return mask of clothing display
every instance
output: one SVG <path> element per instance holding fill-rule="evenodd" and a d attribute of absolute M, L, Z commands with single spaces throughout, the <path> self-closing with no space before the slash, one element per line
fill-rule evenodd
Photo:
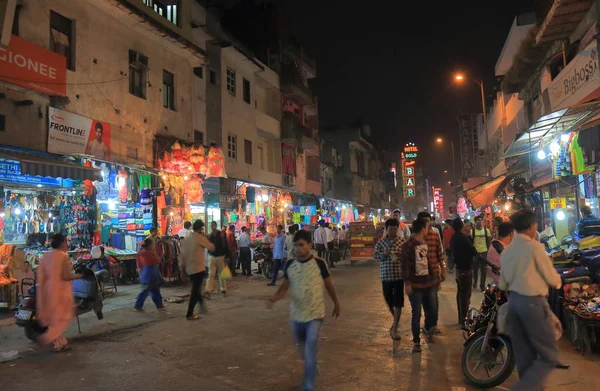
<path fill-rule="evenodd" d="M 160 270 L 162 277 L 170 281 L 176 280 L 180 280 L 180 274 L 178 262 L 178 258 L 181 252 L 179 239 L 169 236 L 164 236 L 157 240 L 156 250 L 161 260 L 160 266 Z"/>

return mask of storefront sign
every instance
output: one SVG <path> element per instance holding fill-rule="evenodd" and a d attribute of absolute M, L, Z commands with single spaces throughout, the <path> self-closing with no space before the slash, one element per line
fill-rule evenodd
<path fill-rule="evenodd" d="M 102 160 L 110 160 L 111 152 L 111 128 L 110 124 L 51 107 L 49 107 L 48 151 L 49 152 L 65 155 L 74 154 L 85 154 L 90 155 Z"/>
<path fill-rule="evenodd" d="M 592 96 L 600 87 L 600 74 L 598 68 L 598 52 L 597 41 L 594 39 L 585 49 L 578 53 L 576 57 L 564 68 L 548 87 L 550 101 L 552 111 L 554 111 L 571 106 L 580 102 L 590 100 L 596 96 Z"/>
<path fill-rule="evenodd" d="M 39 187 L 68 187 L 63 184 L 63 180 L 60 178 L 43 177 L 39 176 L 21 175 L 21 163 L 17 161 L 13 161 L 0 159 L 0 182 L 5 182 L 17 184 L 40 185 Z"/>
<path fill-rule="evenodd" d="M 8 47 L 0 46 L 0 80 L 46 94 L 51 95 L 66 96 L 66 57 L 51 51 L 43 47 L 22 39 L 17 36 L 12 35 Z"/>
<path fill-rule="evenodd" d="M 416 158 L 418 154 L 418 147 L 412 143 L 410 143 L 405 146 L 401 156 L 402 171 L 403 179 L 403 187 L 404 199 L 412 198 L 416 197 L 416 191 L 415 170 Z"/>
<path fill-rule="evenodd" d="M 554 199 L 550 199 L 549 205 L 551 210 L 558 209 L 566 209 L 567 207 L 567 203 L 566 198 L 552 198 Z"/>

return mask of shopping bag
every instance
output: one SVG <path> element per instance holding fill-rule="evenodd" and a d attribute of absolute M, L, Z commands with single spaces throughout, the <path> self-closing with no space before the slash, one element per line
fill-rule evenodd
<path fill-rule="evenodd" d="M 227 266 L 225 266 L 221 272 L 219 276 L 221 280 L 229 280 L 232 278 L 232 274 L 230 268 Z"/>

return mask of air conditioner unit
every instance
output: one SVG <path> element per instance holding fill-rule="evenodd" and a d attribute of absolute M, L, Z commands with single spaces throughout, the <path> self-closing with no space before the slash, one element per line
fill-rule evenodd
<path fill-rule="evenodd" d="M 296 177 L 292 175 L 285 175 L 284 178 L 284 185 L 289 186 L 294 186 L 296 181 Z"/>

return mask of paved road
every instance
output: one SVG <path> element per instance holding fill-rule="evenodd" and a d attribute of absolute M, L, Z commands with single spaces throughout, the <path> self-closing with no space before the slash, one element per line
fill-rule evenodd
<path fill-rule="evenodd" d="M 171 304 L 167 313 L 154 313 L 147 302 L 148 313 L 143 314 L 131 313 L 128 308 L 108 312 L 103 325 L 88 318 L 84 324 L 84 333 L 72 340 L 73 350 L 65 354 L 55 354 L 47 350 L 32 349 L 33 345 L 22 345 L 23 359 L 0 365 L 1 390 L 72 390 L 85 388 L 89 390 L 128 390 L 137 389 L 178 390 L 191 387 L 201 390 L 298 390 L 302 375 L 302 364 L 295 351 L 288 323 L 288 301 L 280 302 L 272 312 L 265 309 L 264 301 L 273 290 L 260 276 L 247 280 L 240 277 L 234 280 L 227 298 L 215 298 L 209 302 L 209 313 L 197 322 L 184 321 L 185 304 Z M 333 278 L 341 300 L 342 314 L 338 320 L 327 319 L 322 330 L 319 356 L 320 376 L 318 382 L 319 390 L 353 391 L 358 390 L 471 390 L 464 381 L 460 366 L 463 338 L 455 324 L 455 290 L 452 282 L 446 282 L 440 294 L 440 323 L 443 333 L 434 344 L 424 344 L 422 354 L 411 354 L 408 302 L 401 326 L 402 340 L 399 354 L 392 356 L 392 342 L 387 333 L 391 321 L 381 295 L 377 265 L 370 263 L 351 267 L 343 265 L 333 271 Z M 554 371 L 549 390 L 565 390 L 580 386 L 593 390 L 595 372 L 599 369 L 597 357 L 585 358 L 573 352 L 568 342 L 562 340 L 563 360 L 574 366 L 569 371 Z M 6 336 L 21 332 L 13 325 L 9 331 L 0 329 Z M 515 376 L 499 389 L 509 389 Z"/>

